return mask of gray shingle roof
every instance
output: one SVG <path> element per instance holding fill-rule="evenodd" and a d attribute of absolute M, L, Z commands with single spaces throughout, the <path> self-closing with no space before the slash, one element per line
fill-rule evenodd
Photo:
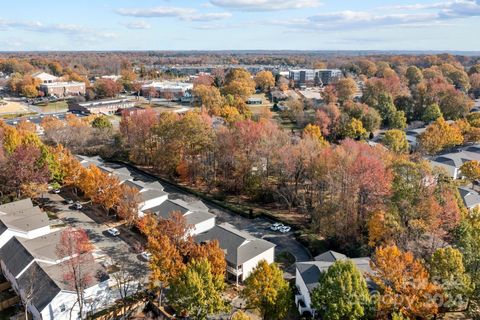
<path fill-rule="evenodd" d="M 170 213 L 175 212 L 179 212 L 183 215 L 189 211 L 189 208 L 187 208 L 187 203 L 178 200 L 174 200 L 168 199 L 158 206 L 155 207 L 147 210 L 164 219 L 168 219 L 170 217 Z"/>
<path fill-rule="evenodd" d="M 466 207 L 470 209 L 476 206 L 480 205 L 480 196 L 478 192 L 466 187 L 462 187 L 458 188 L 460 196 L 461 196 L 464 203 Z"/>
<path fill-rule="evenodd" d="M 300 274 L 306 286 L 310 293 L 317 287 L 320 278 L 320 274 L 327 271 L 329 267 L 335 263 L 335 261 L 349 259 L 344 255 L 338 253 L 331 251 L 336 254 L 337 260 L 333 261 L 312 261 L 302 262 L 296 263 L 296 267 Z M 370 258 L 366 257 L 356 258 L 350 259 L 364 275 L 369 275 L 372 271 L 370 267 Z M 334 258 L 336 256 L 328 254 L 330 252 L 326 252 L 328 255 L 325 256 L 326 259 Z M 367 276 L 367 283 L 371 286 L 373 285 Z M 322 255 L 315 257 L 316 259 Z"/>
<path fill-rule="evenodd" d="M 216 217 L 215 215 L 208 212 L 202 211 L 195 211 L 185 215 L 187 225 L 195 225 L 200 223 L 211 219 Z"/>
<path fill-rule="evenodd" d="M 22 232 L 26 232 L 44 227 L 49 226 L 49 219 L 46 213 L 42 211 L 38 206 L 29 208 L 2 215 L 0 212 L 0 220 L 10 229 Z"/>
<path fill-rule="evenodd" d="M 245 262 L 274 247 L 276 245 L 265 240 L 256 238 L 245 232 L 239 230 L 227 223 L 223 223 L 196 237 L 196 241 L 199 243 L 206 242 L 214 240 L 218 240 L 221 248 L 225 251 L 226 259 L 228 262 L 236 266 L 240 266 Z"/>
<path fill-rule="evenodd" d="M 0 250 L 0 260 L 5 264 L 6 268 L 10 273 L 16 277 L 30 262 L 34 260 L 34 258 L 32 255 L 22 244 L 15 236 L 7 242 Z"/>
<path fill-rule="evenodd" d="M 141 196 L 142 201 L 147 201 L 151 200 L 168 195 L 167 193 L 161 190 L 155 189 L 150 189 L 140 193 L 140 198 Z"/>
<path fill-rule="evenodd" d="M 33 289 L 32 304 L 41 312 L 58 294 L 61 290 L 57 285 L 39 265 L 35 262 L 19 277 L 18 281 L 20 288 L 31 288 L 32 283 L 33 281 Z"/>
<path fill-rule="evenodd" d="M 26 198 L 28 199 L 18 200 L 20 201 L 11 202 L 6 204 L 0 205 L 0 212 L 8 213 L 12 213 L 27 209 L 33 207 L 33 204 L 30 198 Z"/>
<path fill-rule="evenodd" d="M 1 235 L 8 229 L 4 223 L 0 220 L 0 235 Z"/>
<path fill-rule="evenodd" d="M 330 250 L 319 255 L 314 258 L 315 261 L 334 262 L 338 260 L 343 260 L 348 258 L 346 255 L 333 251 Z"/>

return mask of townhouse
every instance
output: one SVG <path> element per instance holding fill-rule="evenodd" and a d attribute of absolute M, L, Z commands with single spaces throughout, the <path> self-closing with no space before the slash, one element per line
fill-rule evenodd
<path fill-rule="evenodd" d="M 245 281 L 252 272 L 257 266 L 260 261 L 264 260 L 269 263 L 274 263 L 275 244 L 255 237 L 246 232 L 239 230 L 229 223 L 223 223 L 214 227 L 205 233 L 198 235 L 195 239 L 197 243 L 207 243 L 214 240 L 218 240 L 220 248 L 224 249 L 227 265 L 227 278 L 233 280 L 237 283 Z"/>
<path fill-rule="evenodd" d="M 313 261 L 300 262 L 296 263 L 296 274 L 295 283 L 296 287 L 295 302 L 299 312 L 301 315 L 306 314 L 315 315 L 315 310 L 312 306 L 311 295 L 313 291 L 319 284 L 320 274 L 327 271 L 329 267 L 335 263 L 336 261 L 349 259 L 346 255 L 333 251 L 328 251 L 315 257 Z M 370 262 L 370 258 L 367 257 L 350 259 L 367 278 L 367 283 L 371 289 L 374 285 L 369 281 L 368 274 L 371 273 Z"/>

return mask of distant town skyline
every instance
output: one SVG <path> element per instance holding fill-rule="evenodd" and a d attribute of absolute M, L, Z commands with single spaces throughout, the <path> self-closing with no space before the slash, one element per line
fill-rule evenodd
<path fill-rule="evenodd" d="M 75 2 L 46 0 L 41 3 L 31 0 L 5 1 L 0 12 L 0 51 L 47 50 L 364 50 L 397 50 L 480 51 L 480 43 L 475 31 L 480 29 L 480 0 L 385 1 L 375 0 L 358 1 L 302 0 L 102 0 Z"/>

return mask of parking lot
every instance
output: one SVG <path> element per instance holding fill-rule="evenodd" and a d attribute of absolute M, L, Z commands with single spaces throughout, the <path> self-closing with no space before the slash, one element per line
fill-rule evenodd
<path fill-rule="evenodd" d="M 58 219 L 71 226 L 82 228 L 87 232 L 91 241 L 98 249 L 94 254 L 98 260 L 104 262 L 106 266 L 120 263 L 139 279 L 147 276 L 148 268 L 147 262 L 141 257 L 140 252 L 135 251 L 133 247 L 125 241 L 125 236 L 112 236 L 107 231 L 113 224 L 98 223 L 89 216 L 95 216 L 94 209 L 87 204 L 83 205 L 82 209 L 78 210 L 71 204 L 69 204 L 64 200 L 72 198 L 63 194 L 53 194 L 49 193 L 46 197 L 49 199 L 48 206 L 57 215 Z M 90 213 L 87 216 L 86 212 Z"/>

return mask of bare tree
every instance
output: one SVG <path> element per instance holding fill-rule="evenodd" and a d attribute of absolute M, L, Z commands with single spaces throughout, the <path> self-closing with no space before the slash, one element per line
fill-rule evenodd
<path fill-rule="evenodd" d="M 76 304 L 79 308 L 79 315 L 82 320 L 84 317 L 85 295 L 85 291 L 94 281 L 95 272 L 94 267 L 94 260 L 92 254 L 93 246 L 90 242 L 86 231 L 80 228 L 67 227 L 62 233 L 56 249 L 57 255 L 60 259 L 66 259 L 62 263 L 64 281 L 70 285 L 75 292 L 77 297 L 76 302 L 70 311 L 71 314 Z"/>
<path fill-rule="evenodd" d="M 119 270 L 110 275 L 115 282 L 122 304 L 121 308 L 122 312 L 122 317 L 125 319 L 129 318 L 131 311 L 129 307 L 129 298 L 138 294 L 142 289 L 145 276 L 139 274 L 139 271 L 142 270 L 142 266 L 139 266 L 135 263 L 126 259 L 121 259 L 119 263 L 116 266 Z"/>

